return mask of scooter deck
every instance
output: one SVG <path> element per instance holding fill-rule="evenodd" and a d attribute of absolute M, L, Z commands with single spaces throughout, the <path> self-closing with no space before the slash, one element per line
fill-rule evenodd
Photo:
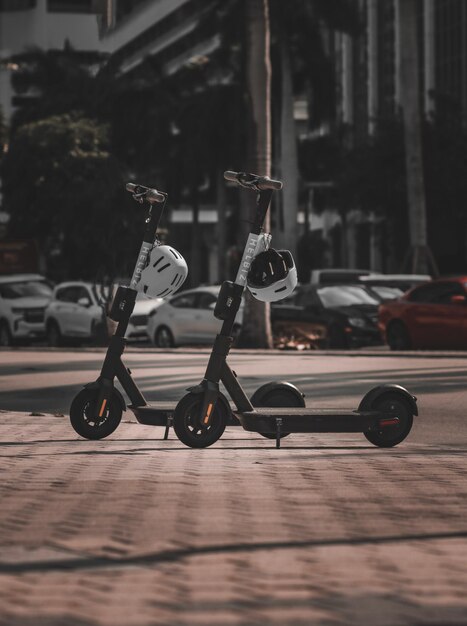
<path fill-rule="evenodd" d="M 377 411 L 366 411 L 334 409 L 290 408 L 278 408 L 260 407 L 252 411 L 245 412 L 233 411 L 246 431 L 265 433 L 277 433 L 279 427 L 282 432 L 317 432 L 321 433 L 330 432 L 361 432 L 379 431 L 390 424 L 381 424 L 385 420 L 392 421 L 392 426 L 398 423 L 397 416 L 393 413 Z"/>
<path fill-rule="evenodd" d="M 147 405 L 136 407 L 130 405 L 128 408 L 133 412 L 138 422 L 145 425 L 162 426 L 167 426 L 169 420 L 172 420 L 176 405 L 168 403 L 159 403 L 156 405 Z"/>

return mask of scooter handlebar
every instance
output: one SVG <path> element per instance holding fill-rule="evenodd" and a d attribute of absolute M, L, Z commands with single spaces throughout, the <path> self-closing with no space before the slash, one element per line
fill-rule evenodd
<path fill-rule="evenodd" d="M 133 194 L 138 199 L 140 198 L 147 201 L 151 203 L 159 203 L 163 202 L 166 198 L 166 194 L 162 193 L 155 189 L 150 188 L 132 183 L 126 183 L 126 190 Z"/>
<path fill-rule="evenodd" d="M 267 176 L 260 176 L 243 172 L 225 171 L 224 174 L 224 179 L 236 183 L 241 186 L 258 190 L 281 190 L 284 184 L 278 180 L 274 180 Z"/>

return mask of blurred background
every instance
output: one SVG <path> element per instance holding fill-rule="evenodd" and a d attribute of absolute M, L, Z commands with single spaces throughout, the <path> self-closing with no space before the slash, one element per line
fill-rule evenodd
<path fill-rule="evenodd" d="M 5 277 L 29 274 L 57 283 L 107 284 L 130 275 L 140 243 L 142 214 L 124 194 L 124 183 L 129 180 L 168 191 L 169 201 L 161 235 L 184 254 L 190 269 L 189 288 L 216 284 L 234 276 L 244 240 L 245 209 L 238 191 L 223 184 L 224 169 L 247 170 L 256 160 L 258 138 L 254 86 L 267 80 L 271 91 L 264 113 L 270 127 L 267 167 L 271 175 L 284 181 L 284 192 L 276 195 L 270 216 L 274 245 L 290 249 L 295 257 L 301 284 L 320 283 L 319 269 L 359 270 L 350 275 L 353 283 L 365 274 L 399 275 L 389 285 L 395 298 L 415 284 L 434 276 L 466 273 L 467 195 L 467 4 L 462 0 L 270 0 L 266 3 L 247 0 L 0 0 L 0 140 L 1 144 L 0 257 L 0 294 Z M 10 344 L 16 333 L 11 311 L 0 316 L 0 344 Z M 255 45 L 267 31 L 267 68 L 255 67 Z M 15 294 L 47 297 L 45 285 L 25 287 Z M 30 322 L 44 325 L 44 303 L 36 303 Z M 329 330 L 328 321 L 317 316 L 315 331 Z M 349 282 L 347 274 L 329 275 L 332 283 Z M 372 293 L 374 307 L 390 296 Z M 150 313 L 143 311 L 139 320 L 145 327 Z M 74 290 L 74 304 L 87 297 Z M 58 334 L 80 335 L 76 329 L 66 333 L 57 325 Z"/>

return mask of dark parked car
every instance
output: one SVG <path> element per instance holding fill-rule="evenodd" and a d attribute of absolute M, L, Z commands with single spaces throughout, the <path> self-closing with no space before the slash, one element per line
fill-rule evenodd
<path fill-rule="evenodd" d="M 392 350 L 421 349 L 427 348 L 450 349 L 467 349 L 467 277 L 446 279 L 438 279 L 414 288 L 396 300 L 383 303 L 379 310 L 379 327 L 382 335 Z"/>
<path fill-rule="evenodd" d="M 339 348 L 349 348 L 382 344 L 377 324 L 378 306 L 381 301 L 364 287 L 359 285 L 342 284 L 325 286 L 303 285 L 299 286 L 291 297 L 281 303 L 272 304 L 272 320 L 288 320 L 292 322 L 306 322 L 326 325 L 326 338 L 322 343 L 321 347 Z"/>

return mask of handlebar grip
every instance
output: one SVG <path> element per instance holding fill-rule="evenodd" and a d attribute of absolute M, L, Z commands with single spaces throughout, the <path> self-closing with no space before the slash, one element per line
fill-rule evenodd
<path fill-rule="evenodd" d="M 126 183 L 126 190 L 133 194 L 144 196 L 144 199 L 150 202 L 164 202 L 166 196 L 162 193 L 155 189 L 150 188 L 132 183 Z"/>
<path fill-rule="evenodd" d="M 259 176 L 254 174 L 250 174 L 242 172 L 226 171 L 224 173 L 224 179 L 233 182 L 235 182 L 241 186 L 250 187 L 254 189 L 265 190 L 269 189 L 274 190 L 281 190 L 283 186 L 282 182 L 278 180 L 274 180 L 267 176 Z"/>

